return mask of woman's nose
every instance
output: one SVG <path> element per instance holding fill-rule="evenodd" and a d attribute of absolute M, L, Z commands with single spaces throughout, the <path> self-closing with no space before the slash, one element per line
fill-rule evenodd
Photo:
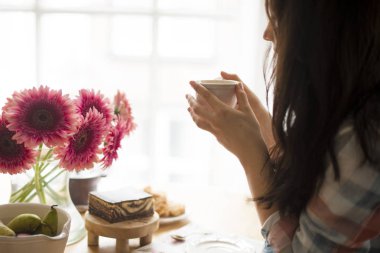
<path fill-rule="evenodd" d="M 272 26 L 269 22 L 263 34 L 263 38 L 264 40 L 274 42 L 274 34 Z"/>

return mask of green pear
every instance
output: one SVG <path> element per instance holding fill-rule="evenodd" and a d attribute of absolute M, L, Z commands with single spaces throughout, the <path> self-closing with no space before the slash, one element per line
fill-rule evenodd
<path fill-rule="evenodd" d="M 8 236 L 12 237 L 16 236 L 16 233 L 8 227 L 7 226 L 3 224 L 3 223 L 0 219 L 0 236 Z"/>
<path fill-rule="evenodd" d="M 24 213 L 26 214 L 21 214 L 12 219 L 7 225 L 9 228 L 13 230 L 16 234 L 21 233 L 32 233 L 40 226 L 41 222 L 41 220 L 39 216 L 34 214 Z"/>
<path fill-rule="evenodd" d="M 35 232 L 33 233 L 36 234 L 43 234 L 49 236 L 55 236 L 57 235 L 58 225 L 58 216 L 57 211 L 54 207 L 58 205 L 53 205 L 50 210 L 45 216 L 42 221 L 42 222 Z"/>

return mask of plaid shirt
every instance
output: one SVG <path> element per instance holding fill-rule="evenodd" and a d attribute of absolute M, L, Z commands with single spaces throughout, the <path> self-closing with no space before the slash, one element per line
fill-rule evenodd
<path fill-rule="evenodd" d="M 278 212 L 271 215 L 263 225 L 262 233 L 266 241 L 264 252 L 288 253 L 295 252 L 308 252 L 323 253 L 332 252 L 336 253 L 351 252 L 380 252 L 380 172 L 366 162 L 363 163 L 363 154 L 356 136 L 351 125 L 346 123 L 340 130 L 336 138 L 337 159 L 341 169 L 341 176 L 339 181 L 335 181 L 331 164 L 327 170 L 325 179 L 321 188 L 316 196 L 311 199 L 305 210 L 298 219 L 292 219 L 288 217 L 281 217 Z M 376 151 L 380 157 L 380 143 Z"/>

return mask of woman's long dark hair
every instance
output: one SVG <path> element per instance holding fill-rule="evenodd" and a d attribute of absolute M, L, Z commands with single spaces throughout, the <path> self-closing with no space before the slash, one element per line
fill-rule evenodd
<path fill-rule="evenodd" d="M 257 200 L 262 203 L 276 204 L 282 213 L 297 215 L 304 209 L 307 203 L 323 182 L 328 163 L 332 162 L 335 174 L 335 179 L 339 180 L 340 170 L 334 150 L 334 138 L 343 122 L 347 119 L 351 120 L 365 156 L 365 161 L 374 164 L 380 170 L 380 153 L 374 153 L 374 145 L 379 140 L 380 118 L 380 0 L 266 0 L 267 13 L 274 28 L 275 44 L 274 42 L 273 73 L 268 85 L 274 84 L 273 124 L 276 146 L 270 153 L 276 170 L 273 181 L 267 193 Z"/>

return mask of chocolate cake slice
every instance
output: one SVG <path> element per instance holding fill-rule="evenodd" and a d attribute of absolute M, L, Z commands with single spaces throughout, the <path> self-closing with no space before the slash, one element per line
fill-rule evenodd
<path fill-rule="evenodd" d="M 98 216 L 111 223 L 140 218 L 153 216 L 154 212 L 153 199 L 151 195 L 141 190 L 142 191 L 132 188 L 125 188 L 117 190 L 102 192 L 91 192 L 89 195 L 89 212 L 90 214 Z"/>

